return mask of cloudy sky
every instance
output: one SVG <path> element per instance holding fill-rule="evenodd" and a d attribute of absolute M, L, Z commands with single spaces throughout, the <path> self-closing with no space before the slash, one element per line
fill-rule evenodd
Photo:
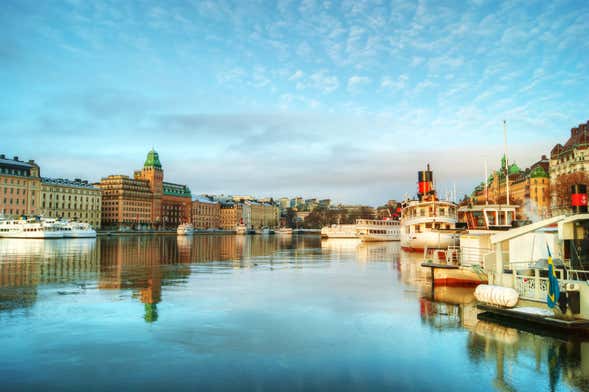
<path fill-rule="evenodd" d="M 589 80 L 589 3 L 585 1 L 403 1 L 190 1 L 46 1 L 4 0 L 0 9 L 0 153 L 39 161 L 44 176 L 96 179 L 112 173 L 130 174 L 142 166 L 146 153 L 153 145 L 160 154 L 167 180 L 188 184 L 194 193 L 210 193 L 330 197 L 345 202 L 377 204 L 415 192 L 416 171 L 431 162 L 442 193 L 456 183 L 459 193 L 469 192 L 483 177 L 485 159 L 494 167 L 503 150 L 502 119 L 508 120 L 509 154 L 523 167 L 533 163 L 556 143 L 565 141 L 572 127 L 589 120 L 588 102 Z"/>

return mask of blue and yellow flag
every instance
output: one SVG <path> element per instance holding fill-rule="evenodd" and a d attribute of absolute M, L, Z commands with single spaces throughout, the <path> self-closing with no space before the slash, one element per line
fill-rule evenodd
<path fill-rule="evenodd" d="M 548 257 L 548 285 L 547 304 L 550 308 L 554 308 L 557 303 L 559 299 L 560 293 L 559 286 L 552 257 L 549 247 L 547 243 Z"/>

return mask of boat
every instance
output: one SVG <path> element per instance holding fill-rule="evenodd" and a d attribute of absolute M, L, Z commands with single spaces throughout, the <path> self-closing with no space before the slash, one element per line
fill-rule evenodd
<path fill-rule="evenodd" d="M 358 238 L 358 234 L 356 228 L 356 224 L 333 224 L 330 226 L 326 226 L 321 229 L 321 238 Z"/>
<path fill-rule="evenodd" d="M 192 224 L 188 223 L 182 223 L 184 224 L 180 224 L 177 229 L 177 234 L 180 235 L 190 235 L 194 234 L 194 228 Z"/>
<path fill-rule="evenodd" d="M 248 231 L 246 226 L 242 224 L 238 224 L 235 229 L 235 233 L 239 235 L 243 235 L 248 234 Z"/>
<path fill-rule="evenodd" d="M 274 230 L 268 227 L 264 227 L 257 231 L 256 232 L 256 233 L 266 235 L 275 234 Z"/>
<path fill-rule="evenodd" d="M 294 229 L 285 227 L 281 227 L 275 230 L 276 235 L 277 234 L 286 235 L 291 235 L 293 234 L 293 230 Z"/>
<path fill-rule="evenodd" d="M 65 225 L 66 229 L 63 233 L 64 238 L 96 238 L 97 234 L 90 224 L 83 222 L 66 222 Z"/>
<path fill-rule="evenodd" d="M 64 237 L 64 231 L 61 227 L 50 220 L 46 220 L 39 217 L 28 218 L 24 216 L 20 219 L 4 219 L 0 220 L 0 237 L 5 238 L 34 238 L 39 239 L 60 238 Z"/>
<path fill-rule="evenodd" d="M 425 249 L 445 249 L 459 244 L 459 234 L 462 230 L 457 227 L 457 204 L 448 200 L 439 200 L 433 185 L 433 175 L 428 163 L 427 170 L 418 172 L 419 185 L 417 199 L 413 200 L 405 200 L 402 204 L 400 227 L 400 236 L 401 246 L 404 250 L 421 252 Z"/>
<path fill-rule="evenodd" d="M 424 250 L 424 261 L 421 266 L 431 269 L 431 278 L 433 286 L 448 286 L 467 287 L 475 286 L 488 283 L 488 277 L 481 264 L 461 264 L 461 255 L 459 247 L 450 247 L 445 250 L 440 249 Z"/>
<path fill-rule="evenodd" d="M 364 242 L 396 241 L 400 241 L 400 224 L 398 220 L 391 220 L 393 219 L 383 220 L 359 219 L 356 222 L 357 236 Z"/>

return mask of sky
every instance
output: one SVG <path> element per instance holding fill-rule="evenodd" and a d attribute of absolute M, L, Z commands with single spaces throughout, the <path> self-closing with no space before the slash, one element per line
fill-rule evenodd
<path fill-rule="evenodd" d="M 504 150 L 503 120 L 507 121 L 508 156 L 525 168 L 568 138 L 571 128 L 589 120 L 589 2 L 585 1 L 362 1 L 106 1 L 3 1 L 0 13 L 0 153 L 38 161 L 43 176 L 97 180 L 110 174 L 128 174 L 142 167 L 147 152 L 154 146 L 163 164 L 167 181 L 188 184 L 194 194 L 251 194 L 256 196 L 329 197 L 340 202 L 376 205 L 415 194 L 417 171 L 431 163 L 439 192 L 444 194 L 455 186 L 459 194 L 469 193 L 484 177 L 484 162 L 495 169 Z"/>

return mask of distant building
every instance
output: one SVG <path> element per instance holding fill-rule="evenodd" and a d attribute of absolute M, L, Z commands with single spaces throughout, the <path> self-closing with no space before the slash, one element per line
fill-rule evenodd
<path fill-rule="evenodd" d="M 164 182 L 164 172 L 157 152 L 152 149 L 148 153 L 142 170 L 135 171 L 133 179 L 123 175 L 112 175 L 104 178 L 96 185 L 102 190 L 102 207 L 103 213 L 102 218 L 103 226 L 123 226 L 144 225 L 157 228 L 162 227 L 174 227 L 181 223 L 191 221 L 191 213 L 192 207 L 190 190 L 187 186 L 168 182 Z"/>
<path fill-rule="evenodd" d="M 221 212 L 220 203 L 212 200 L 206 197 L 201 196 L 192 201 L 192 223 L 195 229 L 203 230 L 212 229 L 219 229 L 221 226 Z"/>
<path fill-rule="evenodd" d="M 12 159 L 7 158 L 4 154 L 0 154 L 0 213 L 7 217 L 16 217 L 20 215 L 39 214 L 39 200 L 41 183 L 39 166 L 32 160 L 25 162 L 19 160 L 17 156 Z"/>
<path fill-rule="evenodd" d="M 100 228 L 101 224 L 101 210 L 102 206 L 101 199 L 101 190 L 85 181 L 78 179 L 73 180 L 59 179 L 41 178 L 40 207 L 39 213 L 46 217 L 59 218 L 65 218 L 69 220 L 75 220 L 88 223 L 96 228 Z"/>
<path fill-rule="evenodd" d="M 287 197 L 283 197 L 279 199 L 279 207 L 281 211 L 286 211 L 289 207 L 290 209 L 290 201 Z"/>
<path fill-rule="evenodd" d="M 278 227 L 280 215 L 279 208 L 271 204 L 261 203 L 254 201 L 248 201 L 243 204 L 243 210 L 242 214 L 243 218 L 243 222 L 248 228 L 259 229 L 263 227 Z"/>
<path fill-rule="evenodd" d="M 235 230 L 237 225 L 243 224 L 243 208 L 242 204 L 238 203 L 231 203 L 229 204 L 222 204 L 220 207 L 220 228 L 224 230 Z"/>
<path fill-rule="evenodd" d="M 321 199 L 323 200 L 319 200 L 319 206 L 325 208 L 329 208 L 331 205 L 331 199 Z"/>
<path fill-rule="evenodd" d="M 566 195 L 571 193 L 569 189 L 560 189 L 555 185 L 559 182 L 561 187 L 566 184 L 561 183 L 567 177 L 574 177 L 575 174 L 580 174 L 579 179 L 586 180 L 589 175 L 589 121 L 571 129 L 569 138 L 564 145 L 560 144 L 555 145 L 551 150 L 549 163 L 552 189 L 552 210 L 553 215 L 559 215 L 565 213 L 570 212 L 570 200 L 566 197 L 559 197 L 558 190 Z"/>

